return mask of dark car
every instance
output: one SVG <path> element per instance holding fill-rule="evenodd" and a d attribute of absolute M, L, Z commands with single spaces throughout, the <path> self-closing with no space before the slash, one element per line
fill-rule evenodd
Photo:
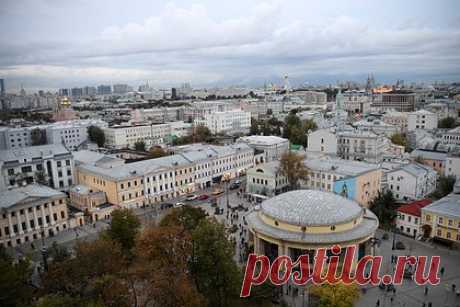
<path fill-rule="evenodd" d="M 236 182 L 234 182 L 230 184 L 229 189 L 232 190 L 238 189 L 240 186 L 240 184 Z"/>
<path fill-rule="evenodd" d="M 171 203 L 163 203 L 160 205 L 160 209 L 163 210 L 170 208 L 172 208 L 174 205 Z"/>

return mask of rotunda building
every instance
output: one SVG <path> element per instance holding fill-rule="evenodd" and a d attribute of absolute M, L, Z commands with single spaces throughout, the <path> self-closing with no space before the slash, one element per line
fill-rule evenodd
<path fill-rule="evenodd" d="M 303 254 L 309 254 L 311 260 L 317 248 L 329 248 L 336 244 L 341 245 L 343 253 L 347 246 L 353 245 L 357 246 L 356 260 L 365 255 L 373 254 L 374 234 L 379 225 L 378 218 L 369 210 L 362 207 L 354 201 L 333 193 L 311 190 L 297 190 L 281 194 L 265 201 L 258 207 L 247 215 L 246 219 L 250 233 L 250 239 L 254 244 L 254 253 L 267 255 L 272 260 L 279 255 L 287 255 L 294 259 Z"/>

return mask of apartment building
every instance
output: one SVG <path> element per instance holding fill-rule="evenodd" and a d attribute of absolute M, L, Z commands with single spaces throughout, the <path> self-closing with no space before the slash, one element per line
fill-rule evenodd
<path fill-rule="evenodd" d="M 251 168 L 247 171 L 246 188 L 246 193 L 268 196 L 271 197 L 287 191 L 289 184 L 286 177 L 281 174 L 279 161 L 272 161 L 270 162 L 264 163 Z"/>
<path fill-rule="evenodd" d="M 337 155 L 341 158 L 347 160 L 354 160 L 365 161 L 371 163 L 377 163 L 381 162 L 386 151 L 388 151 L 391 142 L 384 136 L 375 134 L 374 132 L 354 130 L 355 131 L 343 131 L 337 133 L 338 140 L 337 141 Z"/>
<path fill-rule="evenodd" d="M 72 153 L 62 145 L 41 145 L 0 151 L 0 190 L 4 190 L 9 187 L 20 186 L 36 182 L 43 183 L 57 190 L 67 190 L 74 182 L 74 163 Z"/>
<path fill-rule="evenodd" d="M 209 129 L 211 133 L 215 134 L 222 133 L 232 134 L 241 133 L 248 133 L 251 125 L 251 113 L 240 110 L 229 110 L 231 111 L 215 112 L 208 114 L 204 115 L 202 119 L 195 119 L 195 124 L 205 126 Z"/>
<path fill-rule="evenodd" d="M 458 180 L 460 177 L 460 155 L 457 153 L 449 153 L 446 158 L 445 167 L 445 176 L 453 176 L 457 178 Z"/>
<path fill-rule="evenodd" d="M 284 153 L 289 150 L 289 141 L 290 140 L 275 136 L 268 136 L 252 135 L 239 138 L 237 142 L 246 144 L 253 149 L 263 153 L 263 158 L 255 162 L 261 162 L 261 163 L 279 160 Z"/>
<path fill-rule="evenodd" d="M 106 140 L 106 147 L 115 148 L 119 149 L 124 148 L 133 148 L 135 143 L 141 141 L 145 142 L 146 146 L 148 148 L 154 145 L 165 143 L 170 140 L 171 134 L 171 126 L 168 124 L 141 124 L 137 125 L 120 125 L 104 128 L 104 132 Z"/>
<path fill-rule="evenodd" d="M 0 197 L 0 245 L 7 247 L 13 247 L 27 242 L 31 242 L 40 238 L 45 237 L 53 236 L 69 227 L 67 205 L 67 195 L 44 185 L 33 184 L 22 187 L 16 188 L 2 192 L 2 197 Z"/>
<path fill-rule="evenodd" d="M 406 112 L 398 112 L 392 110 L 387 112 L 383 115 L 382 120 L 385 123 L 399 127 L 400 132 L 404 133 L 407 132 L 408 128 L 408 113 Z"/>
<path fill-rule="evenodd" d="M 456 128 L 449 130 L 442 135 L 442 140 L 443 144 L 452 145 L 460 145 L 460 127 L 456 127 Z"/>
<path fill-rule="evenodd" d="M 454 246 L 460 246 L 460 194 L 452 193 L 444 197 L 421 209 L 422 213 L 422 229 L 425 236 L 441 241 L 444 243 L 448 243 Z"/>
<path fill-rule="evenodd" d="M 374 110 L 385 111 L 395 110 L 401 112 L 411 112 L 415 110 L 415 98 L 416 94 L 412 92 L 408 91 L 400 90 L 393 90 L 395 91 L 386 92 L 381 94 L 381 99 L 374 99 L 371 106 Z"/>
<path fill-rule="evenodd" d="M 320 153 L 328 155 L 336 155 L 338 150 L 337 147 L 337 137 L 335 133 L 328 128 L 323 129 L 319 129 L 308 134 L 308 144 L 307 151 L 309 152 Z"/>
<path fill-rule="evenodd" d="M 356 201 L 361 205 L 367 207 L 370 201 L 376 197 L 381 189 L 381 178 L 383 174 L 378 165 L 356 161 L 348 161 L 337 159 L 320 158 L 318 159 L 306 159 L 304 163 L 309 170 L 309 174 L 303 185 L 306 188 L 323 191 L 336 193 Z"/>
<path fill-rule="evenodd" d="M 445 174 L 446 161 L 447 157 L 447 153 L 430 150 L 420 149 L 416 149 L 411 152 L 411 158 L 416 161 L 423 164 L 433 168 L 435 170 L 441 175 Z"/>
<path fill-rule="evenodd" d="M 415 238 L 422 233 L 421 229 L 422 221 L 421 209 L 427 206 L 433 202 L 429 199 L 424 199 L 418 201 L 412 202 L 401 206 L 397 209 L 398 215 L 395 219 L 396 224 L 396 228 L 402 233 L 406 235 L 411 236 Z"/>
<path fill-rule="evenodd" d="M 414 112 L 408 113 L 408 131 L 413 131 L 419 129 L 429 130 L 436 129 L 438 125 L 438 115 L 435 113 L 430 112 L 425 110 L 419 110 Z"/>
<path fill-rule="evenodd" d="M 436 189 L 437 173 L 435 170 L 425 165 L 417 163 L 409 163 L 411 164 L 406 164 L 387 172 L 386 176 L 387 182 L 387 187 L 394 195 L 395 199 L 403 201 L 419 200 L 426 197 Z"/>

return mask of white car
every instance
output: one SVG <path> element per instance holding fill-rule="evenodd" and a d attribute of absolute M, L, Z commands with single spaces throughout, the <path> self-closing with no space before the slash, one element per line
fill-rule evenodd
<path fill-rule="evenodd" d="M 179 208 L 185 205 L 183 202 L 177 202 L 174 206 L 175 208 Z"/>
<path fill-rule="evenodd" d="M 186 196 L 186 201 L 192 201 L 194 200 L 199 196 L 192 194 Z"/>

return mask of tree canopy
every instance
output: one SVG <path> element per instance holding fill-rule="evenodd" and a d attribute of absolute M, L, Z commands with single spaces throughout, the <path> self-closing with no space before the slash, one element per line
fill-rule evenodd
<path fill-rule="evenodd" d="M 123 250 L 127 251 L 131 250 L 134 246 L 136 237 L 139 231 L 140 226 L 140 222 L 136 215 L 129 209 L 117 209 L 112 212 L 112 220 L 109 228 L 107 232 L 108 237 L 115 241 L 119 243 Z"/>
<path fill-rule="evenodd" d="M 296 189 L 298 186 L 300 180 L 305 180 L 310 172 L 304 162 L 304 157 L 293 152 L 288 151 L 282 155 L 280 162 L 280 171 L 287 179 L 291 189 Z"/>
<path fill-rule="evenodd" d="M 88 134 L 89 140 L 95 143 L 100 147 L 103 147 L 105 143 L 105 135 L 103 131 L 100 127 L 96 126 L 92 126 L 88 127 Z"/>
<path fill-rule="evenodd" d="M 444 118 L 439 121 L 438 123 L 438 127 L 441 128 L 445 128 L 450 129 L 454 128 L 458 126 L 458 124 L 455 118 L 449 116 L 449 117 Z"/>
<path fill-rule="evenodd" d="M 370 202 L 369 207 L 374 214 L 376 214 L 379 219 L 380 226 L 384 229 L 389 230 L 393 225 L 394 218 L 397 216 L 396 209 L 397 207 L 395 203 L 396 201 L 391 191 L 389 190 L 383 192 L 379 192 L 377 196 Z"/>
<path fill-rule="evenodd" d="M 434 199 L 438 199 L 442 198 L 446 196 L 452 192 L 456 181 L 456 178 L 453 176 L 440 176 L 436 190 L 429 196 Z"/>
<path fill-rule="evenodd" d="M 137 151 L 146 151 L 146 144 L 143 140 L 139 140 L 134 143 L 134 149 Z"/>
<path fill-rule="evenodd" d="M 342 283 L 335 284 L 324 284 L 317 286 L 313 286 L 311 290 L 312 294 L 319 297 L 319 307 L 353 307 L 355 302 L 360 296 L 360 291 L 359 287 L 355 284 L 346 285 Z"/>

